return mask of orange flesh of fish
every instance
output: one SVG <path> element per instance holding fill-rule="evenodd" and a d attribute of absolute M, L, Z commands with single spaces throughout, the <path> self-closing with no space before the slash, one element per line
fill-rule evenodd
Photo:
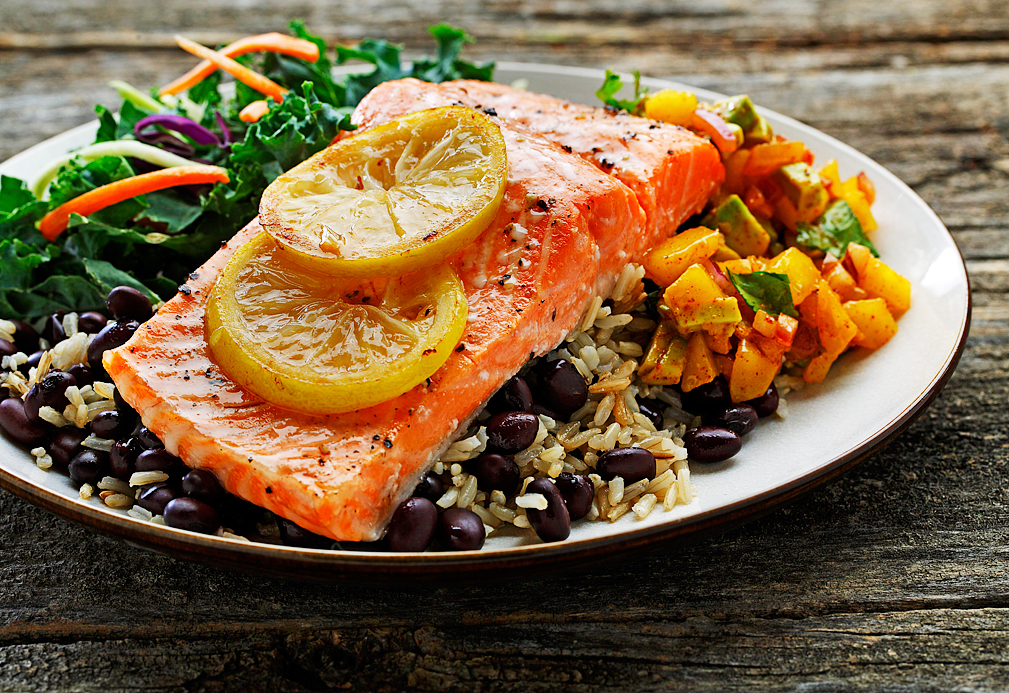
<path fill-rule="evenodd" d="M 504 200 L 495 220 L 469 248 L 448 260 L 461 276 L 470 308 L 468 325 L 460 346 L 429 382 L 381 405 L 345 414 L 312 416 L 278 408 L 253 396 L 234 384 L 211 359 L 205 335 L 205 309 L 213 284 L 234 250 L 262 230 L 254 220 L 191 276 L 190 282 L 123 346 L 105 354 L 105 365 L 125 400 L 140 412 L 144 423 L 190 466 L 212 470 L 229 492 L 268 509 L 310 531 L 339 540 L 358 541 L 379 539 L 392 511 L 497 388 L 532 356 L 549 352 L 576 325 L 584 308 L 597 293 L 607 294 L 624 263 L 639 257 L 648 222 L 636 196 L 626 185 L 554 144 L 502 121 L 509 157 L 509 179 Z M 691 162 L 692 184 L 703 188 L 705 201 L 723 174 L 715 153 L 714 164 Z M 703 201 L 668 213 L 678 223 L 703 206 Z M 694 159 L 707 160 L 711 146 L 696 140 Z M 400 114 L 399 104 L 390 103 L 386 120 Z"/>

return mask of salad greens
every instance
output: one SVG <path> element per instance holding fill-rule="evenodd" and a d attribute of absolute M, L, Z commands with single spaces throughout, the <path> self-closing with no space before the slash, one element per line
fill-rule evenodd
<path fill-rule="evenodd" d="M 241 83 L 234 83 L 233 97 L 224 89 L 219 71 L 189 90 L 186 98 L 166 99 L 159 113 L 189 117 L 216 135 L 219 141 L 201 145 L 173 130 L 168 138 L 185 145 L 193 160 L 228 168 L 230 183 L 163 190 L 122 202 L 85 218 L 72 214 L 67 230 L 51 243 L 41 236 L 35 225 L 49 210 L 89 190 L 151 169 L 148 163 L 131 157 L 105 156 L 89 161 L 76 160 L 63 167 L 48 188 L 48 199 L 38 199 L 23 180 L 0 175 L 0 316 L 33 320 L 60 310 L 92 310 L 101 308 L 110 289 L 118 285 L 134 286 L 154 301 L 171 298 L 187 275 L 257 214 L 261 193 L 278 175 L 329 145 L 341 130 L 353 130 L 349 114 L 374 86 L 389 80 L 411 77 L 434 82 L 461 78 L 491 80 L 494 63 L 478 65 L 459 59 L 460 51 L 473 39 L 460 29 L 440 24 L 429 29 L 436 42 L 436 55 L 404 65 L 401 58 L 402 47 L 382 40 L 366 39 L 354 47 L 336 47 L 335 64 L 356 60 L 372 64 L 372 70 L 337 78 L 322 39 L 309 33 L 300 21 L 290 24 L 292 35 L 318 44 L 321 58 L 315 63 L 272 53 L 241 56 L 238 60 L 290 90 L 281 104 L 274 104 L 263 118 L 249 126 L 237 117 L 242 108 L 263 96 Z M 125 85 L 118 85 L 124 100 L 117 113 L 97 105 L 98 126 L 95 143 L 137 140 L 137 123 L 154 113 L 160 102 Z"/>

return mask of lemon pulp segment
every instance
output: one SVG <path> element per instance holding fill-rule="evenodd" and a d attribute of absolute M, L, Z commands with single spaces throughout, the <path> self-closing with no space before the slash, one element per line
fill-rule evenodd
<path fill-rule="evenodd" d="M 236 250 L 217 281 L 208 303 L 207 324 L 211 354 L 225 373 L 243 387 L 273 404 L 303 412 L 324 414 L 358 410 L 395 398 L 428 378 L 448 359 L 466 327 L 467 303 L 460 280 L 447 264 L 395 278 L 367 280 L 341 279 L 292 264 L 289 256 L 264 232 Z"/>
<path fill-rule="evenodd" d="M 265 191 L 260 206 L 261 224 L 299 265 L 344 276 L 367 277 L 399 275 L 437 264 L 470 243 L 492 222 L 503 197 L 508 174 L 505 142 L 498 126 L 484 113 L 464 107 L 450 106 L 415 112 L 343 139 L 278 177 Z"/>

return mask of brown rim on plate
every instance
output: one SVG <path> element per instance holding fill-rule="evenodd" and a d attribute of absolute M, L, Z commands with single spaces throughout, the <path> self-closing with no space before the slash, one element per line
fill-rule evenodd
<path fill-rule="evenodd" d="M 683 517 L 637 527 L 631 521 L 604 535 L 550 544 L 541 543 L 465 552 L 431 552 L 416 554 L 310 549 L 244 542 L 199 534 L 139 521 L 95 503 L 86 503 L 40 485 L 13 466 L 8 468 L 0 454 L 0 486 L 47 510 L 103 534 L 126 541 L 143 548 L 219 567 L 266 575 L 323 581 L 367 581 L 371 583 L 402 583 L 404 576 L 411 580 L 444 581 L 514 577 L 532 571 L 558 570 L 669 543 L 683 543 L 720 533 L 776 509 L 834 479 L 886 445 L 917 418 L 937 396 L 952 375 L 966 344 L 971 312 L 970 280 L 954 239 L 935 214 L 909 188 L 877 164 L 830 137 L 766 109 L 760 111 L 779 125 L 812 135 L 838 153 L 850 152 L 873 169 L 872 176 L 883 176 L 902 198 L 906 197 L 923 218 L 956 251 L 957 271 L 963 271 L 963 286 L 955 283 L 953 325 L 944 324 L 952 338 L 946 351 L 919 390 L 886 413 L 886 424 L 875 426 L 869 437 L 858 437 L 839 454 L 826 456 L 806 471 L 746 497 Z M 561 96 L 570 98 L 601 82 L 602 71 L 553 66 L 500 63 L 497 74 L 529 78 L 531 88 L 552 91 L 539 85 L 563 84 Z M 85 143 L 93 126 L 81 126 L 0 164 L 0 170 L 35 164 L 32 151 L 57 142 L 64 150 Z M 659 88 L 670 86 L 668 82 L 646 78 L 642 83 Z M 35 470 L 26 451 L 21 468 Z M 703 98 L 715 100 L 719 95 L 694 89 Z"/>

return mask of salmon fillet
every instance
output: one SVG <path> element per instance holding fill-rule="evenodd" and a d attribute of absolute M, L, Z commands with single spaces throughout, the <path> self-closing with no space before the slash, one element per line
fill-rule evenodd
<path fill-rule="evenodd" d="M 409 78 L 380 84 L 361 101 L 354 114 L 354 122 L 365 127 L 402 113 L 457 103 L 484 110 L 542 136 L 575 153 L 628 186 L 636 195 L 646 217 L 646 231 L 638 247 L 620 249 L 634 256 L 672 234 L 689 214 L 700 210 L 725 177 L 717 149 L 684 128 L 563 100 L 490 82 L 462 80 L 433 84 Z"/>
<path fill-rule="evenodd" d="M 465 250 L 448 260 L 461 277 L 469 304 L 469 322 L 460 346 L 429 382 L 379 406 L 343 414 L 312 416 L 275 407 L 242 390 L 212 361 L 206 339 L 204 314 L 213 284 L 235 249 L 262 231 L 255 220 L 190 276 L 192 280 L 123 346 L 105 354 L 105 366 L 124 398 L 141 414 L 143 422 L 191 467 L 211 469 L 228 491 L 268 509 L 310 531 L 339 540 L 379 539 L 392 512 L 458 433 L 467 426 L 482 404 L 532 356 L 546 353 L 564 339 L 596 292 L 608 293 L 625 261 L 637 257 L 647 222 L 637 198 L 627 186 L 578 157 L 520 127 L 501 122 L 509 161 L 509 177 L 503 202 L 493 223 Z M 715 186 L 721 170 L 712 169 L 701 187 Z M 681 219 L 698 210 L 692 207 L 669 212 Z M 388 119 L 400 113 L 391 103 Z"/>

